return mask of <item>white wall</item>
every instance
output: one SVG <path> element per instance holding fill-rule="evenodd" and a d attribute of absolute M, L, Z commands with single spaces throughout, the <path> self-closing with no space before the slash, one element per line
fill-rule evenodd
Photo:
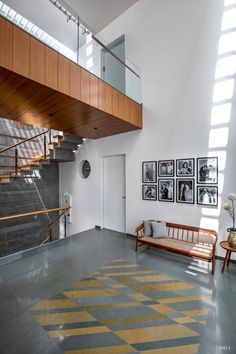
<path fill-rule="evenodd" d="M 127 233 L 134 233 L 135 226 L 145 218 L 156 218 L 181 223 L 219 229 L 219 240 L 227 238 L 226 228 L 231 226 L 231 220 L 222 208 L 221 199 L 225 202 L 230 191 L 236 192 L 235 173 L 235 148 L 236 140 L 235 105 L 236 99 L 234 93 L 230 123 L 212 127 L 211 117 L 213 90 L 215 83 L 215 74 L 223 8 L 222 0 L 150 0 L 140 0 L 101 33 L 109 42 L 125 33 L 126 39 L 126 55 L 141 69 L 142 75 L 143 118 L 143 130 L 102 139 L 86 143 L 78 153 L 76 163 L 62 165 L 60 169 L 60 178 L 61 192 L 67 191 L 73 194 L 73 222 L 70 233 L 78 232 L 102 224 L 101 199 L 102 173 L 101 164 L 102 156 L 116 154 L 126 154 L 127 188 Z M 203 208 L 197 205 L 143 201 L 141 193 L 142 189 L 141 161 L 208 156 L 208 154 L 219 156 L 219 195 L 219 208 Z M 91 177 L 83 181 L 79 175 L 79 162 L 86 158 L 91 162 L 92 168 Z M 209 147 L 209 136 L 217 132 L 212 128 L 230 128 L 228 140 L 222 142 L 223 132 L 219 131 L 219 137 L 213 140 L 212 147 Z M 218 246 L 218 255 L 224 254 Z"/>

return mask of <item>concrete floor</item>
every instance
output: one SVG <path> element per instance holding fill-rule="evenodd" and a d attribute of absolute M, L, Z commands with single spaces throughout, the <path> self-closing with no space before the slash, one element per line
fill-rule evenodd
<path fill-rule="evenodd" d="M 115 258 L 124 258 L 131 262 L 136 262 L 141 265 L 151 267 L 166 275 L 170 275 L 176 279 L 189 281 L 200 285 L 203 293 L 211 291 L 213 296 L 213 303 L 216 308 L 215 314 L 208 318 L 206 328 L 203 334 L 199 354 L 211 354 L 231 352 L 236 353 L 235 319 L 236 315 L 236 265 L 232 264 L 221 274 L 222 261 L 217 259 L 215 276 L 212 276 L 207 264 L 203 262 L 196 262 L 189 258 L 161 251 L 140 249 L 137 255 L 134 250 L 134 238 L 115 232 L 107 230 L 90 230 L 65 240 L 57 241 L 52 244 L 24 252 L 18 259 L 10 263 L 0 265 L 0 354 L 47 354 L 62 353 L 62 351 L 40 326 L 36 322 L 31 315 L 30 308 L 40 300 L 54 296 L 66 288 L 72 283 L 93 272 L 102 266 L 110 262 Z"/>

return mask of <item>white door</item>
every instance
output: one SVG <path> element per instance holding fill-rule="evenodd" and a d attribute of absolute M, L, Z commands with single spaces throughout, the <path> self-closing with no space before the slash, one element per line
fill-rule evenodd
<path fill-rule="evenodd" d="M 115 155 L 117 156 L 103 157 L 104 175 L 103 202 L 103 227 L 109 229 L 114 230 L 120 232 L 125 232 L 125 208 L 126 204 L 125 195 L 125 155 Z"/>

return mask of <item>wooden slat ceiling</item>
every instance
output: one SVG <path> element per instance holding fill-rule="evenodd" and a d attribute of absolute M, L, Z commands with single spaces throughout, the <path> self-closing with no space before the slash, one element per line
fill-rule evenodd
<path fill-rule="evenodd" d="M 59 130 L 75 135 L 94 139 L 135 130 L 135 126 L 131 124 L 82 102 L 33 81 L 25 78 L 6 69 L 0 68 L 0 116 L 5 118 L 19 121 L 23 123 Z"/>

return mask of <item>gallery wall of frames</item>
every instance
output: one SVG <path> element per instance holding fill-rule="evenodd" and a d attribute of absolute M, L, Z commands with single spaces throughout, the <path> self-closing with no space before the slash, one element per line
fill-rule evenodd
<path fill-rule="evenodd" d="M 198 158 L 189 158 L 173 160 L 146 161 L 142 162 L 142 196 L 143 200 L 153 201 L 168 202 L 173 202 L 190 204 L 194 204 L 195 202 L 200 205 L 215 207 L 218 205 L 218 157 L 200 157 Z"/>

